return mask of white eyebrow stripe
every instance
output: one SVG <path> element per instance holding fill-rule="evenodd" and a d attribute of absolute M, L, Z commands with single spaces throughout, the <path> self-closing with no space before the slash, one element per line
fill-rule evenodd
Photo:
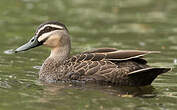
<path fill-rule="evenodd" d="M 49 26 L 51 27 L 60 28 L 58 29 L 63 29 L 63 27 L 58 25 L 52 24 L 48 24 L 44 26 L 38 30 L 36 34 L 39 34 L 39 32 Z"/>
<path fill-rule="evenodd" d="M 51 34 L 56 31 L 58 30 L 56 30 L 54 31 L 48 32 L 43 34 L 40 36 L 39 37 L 37 40 L 40 42 L 44 40 L 45 39 L 47 39 L 50 35 Z"/>

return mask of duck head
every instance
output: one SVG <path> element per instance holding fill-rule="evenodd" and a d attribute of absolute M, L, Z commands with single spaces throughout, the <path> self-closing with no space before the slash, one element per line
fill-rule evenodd
<path fill-rule="evenodd" d="M 19 52 L 28 50 L 32 48 L 38 47 L 39 46 L 44 45 L 51 48 L 53 50 L 59 49 L 60 50 L 65 47 L 66 51 L 68 47 L 69 50 L 70 48 L 70 42 L 69 33 L 65 25 L 56 21 L 51 21 L 44 23 L 40 25 L 37 29 L 35 34 L 34 37 L 30 38 L 32 39 L 30 40 L 25 44 L 21 46 L 15 50 L 16 53 Z"/>

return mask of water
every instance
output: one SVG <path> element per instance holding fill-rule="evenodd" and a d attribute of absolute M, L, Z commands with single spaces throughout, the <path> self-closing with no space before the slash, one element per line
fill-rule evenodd
<path fill-rule="evenodd" d="M 141 110 L 176 110 L 177 94 L 177 68 L 177 58 L 176 54 L 177 48 L 177 11 L 177 0 L 171 0 L 106 0 L 72 0 L 22 0 L 0 0 L 0 47 L 0 110 L 69 110 L 73 109 L 78 110 Z M 66 24 L 70 32 L 72 39 L 72 49 L 71 53 L 74 54 L 90 49 L 102 47 L 114 47 L 120 49 L 156 50 L 161 51 L 161 54 L 150 55 L 146 57 L 150 65 L 157 66 L 173 67 L 173 71 L 167 73 L 158 77 L 152 84 L 152 86 L 141 88 L 113 87 L 107 86 L 75 84 L 77 85 L 61 84 L 51 85 L 43 84 L 37 80 L 38 76 L 39 67 L 43 62 L 45 58 L 49 55 L 50 50 L 44 47 L 39 47 L 24 53 L 14 54 L 12 50 L 18 47 L 31 38 L 34 34 L 36 27 L 43 22 L 49 20 L 57 20 Z"/>

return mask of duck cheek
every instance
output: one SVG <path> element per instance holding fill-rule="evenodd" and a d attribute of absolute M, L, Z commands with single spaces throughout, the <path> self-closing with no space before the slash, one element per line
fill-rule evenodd
<path fill-rule="evenodd" d="M 58 44 L 59 43 L 52 41 L 54 42 L 45 41 L 47 42 L 45 42 L 42 44 L 48 47 L 51 47 L 52 48 L 57 46 Z"/>

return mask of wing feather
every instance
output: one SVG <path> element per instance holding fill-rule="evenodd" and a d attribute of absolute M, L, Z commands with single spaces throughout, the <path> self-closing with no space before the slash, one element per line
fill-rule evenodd
<path fill-rule="evenodd" d="M 93 51 L 89 51 L 76 55 L 71 58 L 72 63 L 73 62 L 78 61 L 76 62 L 85 61 L 89 61 L 87 60 L 94 61 L 108 60 L 112 61 L 122 61 L 134 59 L 138 59 L 141 58 L 146 55 L 154 53 L 159 53 L 159 51 L 147 51 L 131 50 L 117 50 L 108 48 L 108 50 L 105 48 L 101 49 L 100 49 Z M 147 63 L 146 62 L 141 60 L 141 62 Z"/>
<path fill-rule="evenodd" d="M 66 66 L 69 72 L 65 74 L 68 79 L 68 77 L 72 80 L 80 80 L 89 81 L 87 80 L 96 81 L 104 81 L 119 85 L 142 85 L 149 84 L 161 73 L 169 71 L 169 69 L 167 69 L 161 68 L 163 69 L 155 68 L 150 68 L 147 64 L 146 66 L 147 61 L 141 58 L 144 56 L 153 53 L 160 53 L 157 51 L 149 51 L 129 50 L 118 50 L 114 48 L 101 48 L 94 50 L 85 52 L 71 57 L 67 60 L 66 61 Z M 143 83 L 144 80 L 140 81 L 139 80 L 143 79 L 147 79 L 147 78 L 143 76 L 147 76 L 150 78 L 149 83 L 147 80 L 147 83 Z M 136 83 L 135 80 L 136 80 L 138 81 L 142 83 Z M 153 74 L 150 73 L 153 72 Z"/>

